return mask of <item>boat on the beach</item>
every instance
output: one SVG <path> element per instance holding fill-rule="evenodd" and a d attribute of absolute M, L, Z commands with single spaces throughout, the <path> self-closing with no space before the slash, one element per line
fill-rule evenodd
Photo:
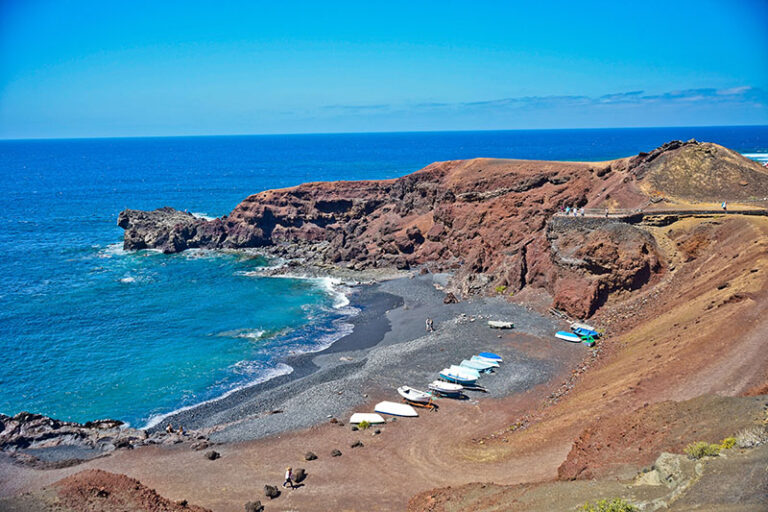
<path fill-rule="evenodd" d="M 488 324 L 490 328 L 505 329 L 510 329 L 514 328 L 514 322 L 504 321 L 490 320 L 489 319 Z"/>
<path fill-rule="evenodd" d="M 487 352 L 481 352 L 477 355 L 485 359 L 500 363 L 503 360 L 501 356 L 495 353 Z"/>
<path fill-rule="evenodd" d="M 432 397 L 429 393 L 412 388 L 408 386 L 402 386 L 397 389 L 398 394 L 408 401 L 424 404 L 431 401 Z"/>
<path fill-rule="evenodd" d="M 407 404 L 385 401 L 377 403 L 374 409 L 377 413 L 406 417 L 418 417 L 417 411 L 411 406 Z"/>
<path fill-rule="evenodd" d="M 576 330 L 574 329 L 580 328 L 589 330 L 593 331 L 597 331 L 598 330 L 594 327 L 588 324 L 577 322 L 573 322 L 571 325 L 571 329 Z"/>
<path fill-rule="evenodd" d="M 465 372 L 460 372 L 454 371 L 449 368 L 445 368 L 438 374 L 441 378 L 449 382 L 460 384 L 464 386 L 476 386 L 477 378 Z"/>
<path fill-rule="evenodd" d="M 492 368 L 498 368 L 500 367 L 499 363 L 494 360 L 489 360 L 491 359 L 484 358 L 478 355 L 473 355 L 470 360 L 482 363 Z"/>
<path fill-rule="evenodd" d="M 490 372 L 494 367 L 491 362 L 486 362 L 470 360 L 465 359 L 460 363 L 460 367 L 472 369 L 482 373 Z"/>
<path fill-rule="evenodd" d="M 350 418 L 349 423 L 354 424 L 358 424 L 364 421 L 370 424 L 379 424 L 387 422 L 381 415 L 373 413 L 354 413 Z"/>
<path fill-rule="evenodd" d="M 460 396 L 464 388 L 462 385 L 454 383 L 436 380 L 429 384 L 429 389 L 439 394 L 446 396 L 453 397 Z"/>
<path fill-rule="evenodd" d="M 476 379 L 480 379 L 480 373 L 478 370 L 466 367 L 463 367 L 459 365 L 452 365 L 448 368 L 455 372 L 462 372 L 468 374 Z"/>
<path fill-rule="evenodd" d="M 571 327 L 574 333 L 582 337 L 591 337 L 596 338 L 600 336 L 600 333 L 594 330 L 588 329 L 581 327 L 575 327 L 572 325 Z"/>
<path fill-rule="evenodd" d="M 580 343 L 582 341 L 580 337 L 576 334 L 570 332 L 564 331 L 559 331 L 555 333 L 555 337 L 561 339 L 565 341 L 576 343 Z"/>

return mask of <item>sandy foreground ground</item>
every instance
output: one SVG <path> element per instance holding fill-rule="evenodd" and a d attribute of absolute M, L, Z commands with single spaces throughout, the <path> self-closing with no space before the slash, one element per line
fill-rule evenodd
<path fill-rule="evenodd" d="M 410 496 L 430 488 L 465 483 L 467 473 L 498 484 L 533 482 L 556 477 L 557 466 L 570 450 L 570 442 L 555 443 L 545 450 L 511 460 L 488 461 L 469 447 L 490 431 L 503 431 L 538 404 L 561 383 L 572 367 L 591 354 L 585 346 L 559 342 L 551 336 L 560 327 L 554 320 L 500 298 L 480 298 L 457 304 L 443 304 L 444 293 L 439 290 L 442 276 L 428 275 L 397 279 L 358 289 L 350 299 L 362 312 L 352 320 L 354 332 L 323 353 L 296 357 L 290 364 L 296 368 L 293 374 L 167 419 L 188 428 L 217 430 L 210 435 L 222 457 L 212 462 L 186 444 L 170 447 L 155 446 L 122 451 L 69 468 L 42 471 L 21 467 L 0 459 L 0 495 L 7 496 L 45 486 L 84 469 L 98 468 L 131 476 L 171 500 L 185 500 L 218 511 L 241 511 L 246 501 L 260 499 L 268 502 L 268 510 L 404 510 Z M 495 374 L 480 378 L 488 393 L 470 392 L 467 400 L 440 399 L 438 412 L 423 411 L 416 419 L 401 418 L 380 427 L 354 432 L 347 423 L 350 412 L 372 412 L 374 403 L 382 399 L 400 401 L 395 388 L 404 383 L 424 390 L 440 369 L 484 350 L 500 353 L 506 360 Z M 264 498 L 264 484 L 280 485 L 285 467 L 305 468 L 309 474 L 302 486 L 270 501 Z M 516 325 L 513 331 L 495 331 L 487 326 L 488 319 L 512 320 Z M 433 318 L 437 332 L 425 333 L 425 318 Z M 303 460 L 309 450 L 318 455 L 317 461 Z M 342 452 L 341 457 L 330 457 L 335 448 Z M 330 423 L 329 417 L 338 418 L 342 423 Z M 351 448 L 359 440 L 364 446 Z"/>

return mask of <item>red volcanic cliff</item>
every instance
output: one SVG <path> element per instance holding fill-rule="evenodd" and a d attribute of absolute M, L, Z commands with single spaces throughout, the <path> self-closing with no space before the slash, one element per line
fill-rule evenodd
<path fill-rule="evenodd" d="M 768 176 L 759 165 L 719 145 L 694 142 L 671 142 L 646 155 L 599 163 L 479 159 L 434 163 L 415 173 L 393 180 L 308 183 L 290 188 L 262 192 L 246 198 L 227 217 L 206 221 L 168 208 L 147 212 L 128 210 L 121 213 L 117 224 L 125 229 L 125 249 L 158 248 L 168 253 L 193 248 L 281 247 L 287 255 L 307 259 L 311 263 L 331 263 L 355 269 L 390 267 L 405 269 L 422 264 L 434 270 L 454 270 L 454 288 L 463 294 L 488 293 L 503 289 L 512 293 L 527 286 L 544 288 L 554 295 L 556 304 L 579 316 L 589 316 L 612 290 L 640 288 L 662 266 L 652 237 L 638 228 L 622 224 L 619 228 L 603 222 L 587 227 L 565 224 L 556 229 L 546 230 L 549 220 L 563 206 L 640 208 L 665 195 L 678 195 L 684 187 L 692 198 L 712 195 L 708 177 L 687 168 L 693 161 L 704 173 L 717 174 L 720 167 L 727 167 L 729 180 L 737 178 L 745 184 L 733 186 L 740 196 L 768 189 Z"/>

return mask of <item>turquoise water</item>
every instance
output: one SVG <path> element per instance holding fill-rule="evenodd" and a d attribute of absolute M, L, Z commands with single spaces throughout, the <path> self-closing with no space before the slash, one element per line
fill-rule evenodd
<path fill-rule="evenodd" d="M 629 130 L 589 130 L 377 134 L 46 141 L 0 141 L 0 396 L 0 413 L 12 414 L 25 410 L 77 422 L 110 416 L 140 427 L 178 408 L 217 398 L 228 391 L 292 371 L 283 360 L 290 353 L 320 350 L 349 330 L 346 320 L 355 311 L 330 281 L 260 277 L 259 270 L 269 263 L 253 256 L 194 251 L 170 256 L 149 251 L 127 254 L 120 249 L 122 232 L 116 225 L 117 214 L 126 207 L 148 209 L 167 205 L 209 216 L 225 215 L 250 193 L 317 180 L 394 178 L 435 161 L 479 156 L 575 160 L 604 160 L 648 150 L 669 140 L 695 138 L 715 141 L 760 159 L 768 153 L 768 127 L 737 128 L 676 128 Z"/>

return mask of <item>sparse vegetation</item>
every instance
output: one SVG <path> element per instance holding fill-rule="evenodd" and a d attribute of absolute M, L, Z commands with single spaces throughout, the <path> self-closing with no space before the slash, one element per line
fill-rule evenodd
<path fill-rule="evenodd" d="M 711 457 L 718 456 L 721 448 L 720 444 L 715 444 L 699 441 L 688 445 L 684 450 L 685 454 L 689 456 L 692 459 L 697 460 L 710 455 Z"/>
<path fill-rule="evenodd" d="M 358 429 L 361 430 L 365 430 L 369 428 L 370 427 L 370 423 L 367 421 L 364 420 L 359 423 L 358 424 Z"/>
<path fill-rule="evenodd" d="M 736 445 L 740 448 L 752 448 L 768 442 L 768 432 L 764 426 L 756 426 L 740 431 L 736 436 Z"/>
<path fill-rule="evenodd" d="M 724 439 L 723 439 L 720 444 L 720 451 L 730 449 L 736 445 L 736 438 L 734 437 L 728 437 Z"/>
<path fill-rule="evenodd" d="M 604 499 L 597 501 L 594 505 L 591 503 L 587 503 L 580 508 L 579 510 L 583 512 L 637 512 L 638 510 L 636 507 L 628 503 L 624 499 L 616 498 L 609 501 Z"/>

